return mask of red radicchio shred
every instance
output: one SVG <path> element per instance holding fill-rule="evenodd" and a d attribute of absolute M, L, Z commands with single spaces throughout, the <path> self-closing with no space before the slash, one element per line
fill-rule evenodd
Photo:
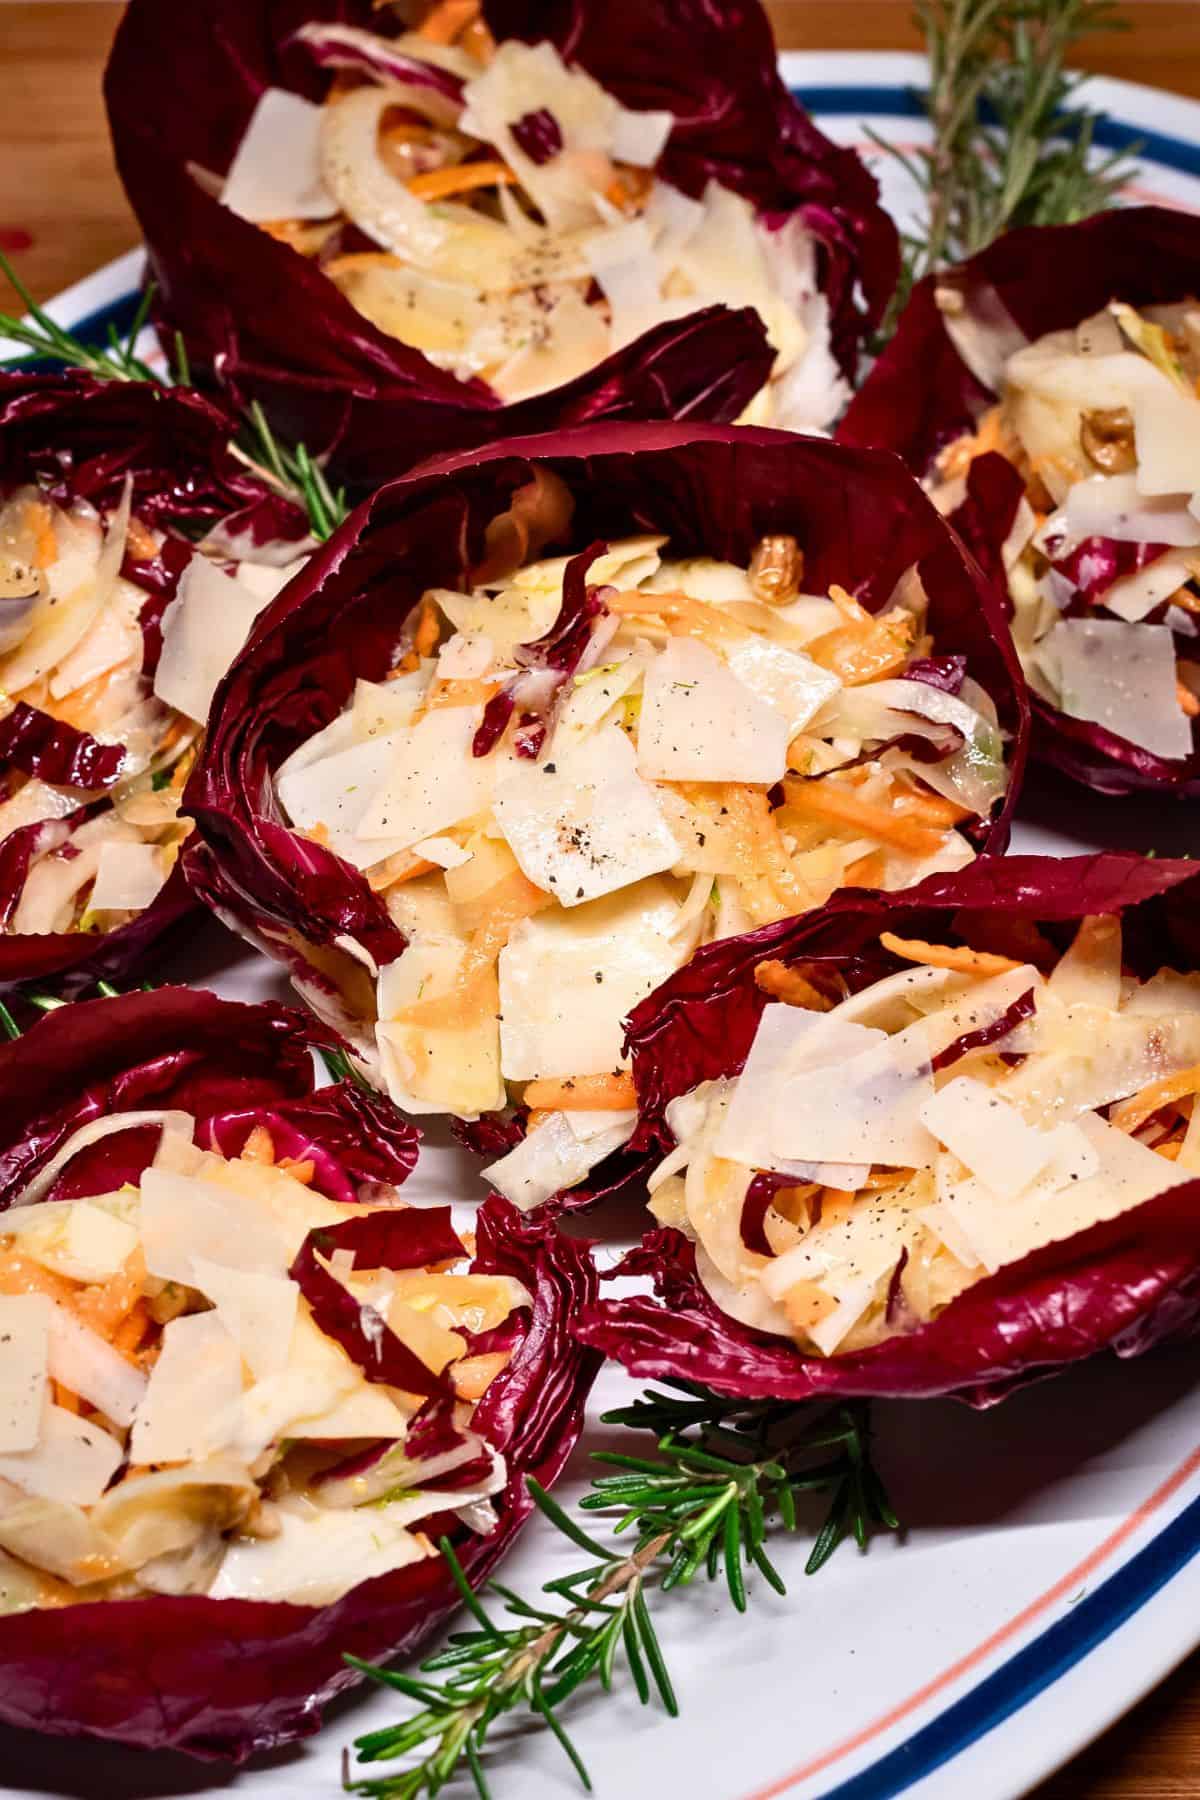
<path fill-rule="evenodd" d="M 491 752 L 503 734 L 515 709 L 515 696 L 511 687 L 507 685 L 488 700 L 479 725 L 472 741 L 472 755 L 477 758 L 485 756 Z"/>
<path fill-rule="evenodd" d="M 1002 551 L 1015 522 L 1026 485 L 1018 470 L 997 451 L 972 459 L 966 478 L 966 496 L 948 520 L 996 586 L 1009 613 L 1012 609 Z"/>
<path fill-rule="evenodd" d="M 536 761 L 544 745 L 548 729 L 547 722 L 533 713 L 523 713 L 521 717 L 518 730 L 514 737 L 514 748 L 516 755 L 525 759 Z"/>
<path fill-rule="evenodd" d="M 357 1269 L 407 1269 L 460 1258 L 465 1250 L 452 1227 L 450 1208 L 419 1210 L 408 1208 L 371 1214 L 310 1232 L 289 1270 L 309 1304 L 315 1323 L 359 1365 L 367 1380 L 426 1395 L 448 1392 L 446 1375 L 435 1375 L 393 1332 L 382 1315 L 369 1306 L 361 1306 L 338 1279 L 319 1263 L 318 1252 L 327 1259 L 340 1249 L 353 1251 Z"/>
<path fill-rule="evenodd" d="M 796 1179 L 774 1173 L 760 1171 L 755 1174 L 748 1187 L 743 1203 L 740 1222 L 740 1234 L 746 1249 L 752 1253 L 769 1256 L 774 1254 L 764 1230 L 765 1217 L 776 1193 L 783 1188 L 796 1185 Z"/>
<path fill-rule="evenodd" d="M 903 672 L 903 678 L 921 683 L 955 696 L 959 694 L 967 671 L 967 658 L 961 655 L 950 655 L 941 657 L 920 659 L 910 664 Z"/>
<path fill-rule="evenodd" d="M 8 714 L 0 719 L 0 766 L 5 763 L 48 784 L 95 791 L 113 786 L 120 779 L 126 756 L 125 747 L 119 743 L 105 744 L 83 731 L 19 700 Z"/>
<path fill-rule="evenodd" d="M 524 668 L 553 670 L 564 675 L 572 673 L 578 665 L 590 641 L 592 621 L 606 609 L 599 590 L 587 587 L 586 576 L 591 566 L 609 548 L 604 541 L 598 539 L 568 561 L 563 576 L 563 600 L 558 616 L 548 632 L 541 639 L 516 647 L 515 660 Z"/>
<path fill-rule="evenodd" d="M 902 1279 L 909 1257 L 908 1245 L 902 1248 L 889 1282 L 885 1310 L 885 1319 L 888 1324 L 892 1324 L 905 1303 L 902 1286 Z"/>
<path fill-rule="evenodd" d="M 827 770 L 802 778 L 808 781 L 817 781 L 842 774 L 849 769 L 877 761 L 889 750 L 897 749 L 913 757 L 916 761 L 930 764 L 943 761 L 956 754 L 962 747 L 964 740 L 962 732 L 951 724 L 936 726 L 937 738 L 915 733 L 899 733 L 874 747 L 863 750 L 858 755 Z"/>
<path fill-rule="evenodd" d="M 1119 580 L 1128 575 L 1139 572 L 1167 554 L 1168 545 L 1117 541 L 1102 537 L 1089 537 L 1068 555 L 1051 561 L 1053 568 L 1074 590 L 1072 600 L 1065 610 L 1069 612 L 1103 602 L 1104 595 Z"/>
<path fill-rule="evenodd" d="M 932 1058 L 931 1068 L 936 1074 L 977 1050 L 986 1048 L 1008 1036 L 1018 1025 L 1033 1015 L 1036 1009 L 1035 991 L 1031 988 L 1023 994 L 999 1017 L 988 1024 L 961 1035 Z"/>
<path fill-rule="evenodd" d="M 557 119 L 549 109 L 543 107 L 526 113 L 509 127 L 513 137 L 524 154 L 536 165 L 541 166 L 561 152 L 564 140 Z"/>

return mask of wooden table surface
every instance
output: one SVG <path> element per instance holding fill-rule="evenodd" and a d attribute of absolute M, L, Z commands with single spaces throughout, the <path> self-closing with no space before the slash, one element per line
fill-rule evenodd
<path fill-rule="evenodd" d="M 3 109 L 0 113 L 0 248 L 13 256 L 35 296 L 44 299 L 136 243 L 137 233 L 113 172 L 100 99 L 99 72 L 121 8 L 110 0 L 0 0 L 0 66 L 5 72 Z M 1200 1800 L 1200 1657 L 1200 1652 L 1092 1748 L 1039 1790 L 1033 1800 Z M 1120 37 L 1098 36 L 1081 49 L 1080 65 L 1200 97 L 1200 0 L 1126 0 L 1133 29 Z M 918 44 L 906 0 L 768 0 L 782 46 L 799 48 L 913 48 Z"/>

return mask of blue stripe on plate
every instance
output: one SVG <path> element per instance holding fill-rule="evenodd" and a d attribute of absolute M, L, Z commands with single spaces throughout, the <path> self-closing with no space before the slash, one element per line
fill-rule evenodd
<path fill-rule="evenodd" d="M 86 344 L 100 346 L 108 344 L 110 325 L 121 339 L 126 337 L 135 320 L 141 296 L 137 291 L 132 291 L 86 315 L 80 320 L 70 325 L 73 334 Z M 38 372 L 61 372 L 62 364 L 51 359 L 30 356 L 3 363 L 0 367 Z"/>
<path fill-rule="evenodd" d="M 813 114 L 925 118 L 924 106 L 917 90 L 889 85 L 836 85 L 806 84 L 791 91 Z M 1118 151 L 1135 149 L 1147 160 L 1189 175 L 1200 176 L 1200 143 L 1125 124 L 1107 115 L 1100 115 L 1095 126 L 1094 141 L 1101 148 Z"/>
<path fill-rule="evenodd" d="M 1196 1499 L 1167 1527 L 1092 1594 L 1079 1601 L 1067 1615 L 910 1738 L 861 1773 L 825 1792 L 819 1800 L 893 1800 L 921 1779 L 936 1771 L 1038 1696 L 1108 1638 L 1200 1553 L 1200 1499 Z"/>

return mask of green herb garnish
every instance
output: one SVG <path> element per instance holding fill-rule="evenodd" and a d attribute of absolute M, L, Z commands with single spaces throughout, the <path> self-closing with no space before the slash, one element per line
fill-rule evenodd
<path fill-rule="evenodd" d="M 723 1399 L 689 1383 L 671 1383 L 672 1393 L 649 1392 L 631 1407 L 607 1414 L 604 1422 L 650 1430 L 657 1436 L 657 1456 L 595 1455 L 615 1473 L 595 1478 L 580 1510 L 604 1515 L 629 1544 L 623 1550 L 601 1543 L 530 1478 L 528 1491 L 542 1512 L 588 1559 L 577 1571 L 544 1584 L 548 1604 L 530 1602 L 495 1581 L 488 1586 L 504 1603 L 509 1619 L 497 1621 L 469 1586 L 448 1540 L 440 1548 L 476 1626 L 451 1635 L 448 1647 L 424 1661 L 415 1677 L 347 1659 L 362 1672 L 416 1702 L 418 1710 L 403 1723 L 366 1734 L 355 1743 L 360 1764 L 415 1757 L 401 1773 L 347 1779 L 349 1790 L 380 1800 L 412 1800 L 438 1794 L 457 1774 L 470 1775 L 480 1800 L 490 1800 L 482 1761 L 490 1728 L 502 1716 L 523 1707 L 551 1730 L 584 1786 L 591 1789 L 587 1772 L 558 1715 L 563 1702 L 592 1676 L 610 1693 L 622 1660 L 642 1704 L 657 1700 L 673 1718 L 680 1709 L 649 1605 L 699 1577 L 723 1581 L 735 1610 L 747 1610 L 747 1574 L 756 1570 L 777 1594 L 786 1588 L 765 1547 L 771 1530 L 797 1531 L 801 1504 L 810 1493 L 831 1497 L 805 1568 L 818 1572 L 847 1535 L 865 1548 L 873 1527 L 899 1528 L 871 1455 L 867 1408 L 857 1402 L 815 1414 L 811 1407 Z"/>

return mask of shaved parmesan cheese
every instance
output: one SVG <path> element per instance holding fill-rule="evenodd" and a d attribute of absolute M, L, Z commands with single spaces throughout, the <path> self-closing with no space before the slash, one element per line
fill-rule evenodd
<path fill-rule="evenodd" d="M 381 971 L 378 989 L 379 1022 L 375 1030 L 389 1092 L 397 1104 L 413 1112 L 449 1112 L 468 1119 L 506 1104 L 506 1093 L 500 1073 L 500 1040 L 493 988 L 483 988 L 479 1009 L 465 1022 L 407 1024 L 397 1017 L 407 1006 L 452 994 L 468 946 L 461 941 L 412 942 L 401 957 Z"/>
<path fill-rule="evenodd" d="M 920 1120 L 921 1106 L 932 1096 L 933 1086 L 927 1045 L 921 1023 L 881 1042 L 867 1043 L 864 1028 L 828 1022 L 829 1017 L 787 1009 L 815 1021 L 797 1047 L 804 1058 L 804 1074 L 798 1079 L 791 1069 L 772 1094 L 770 1143 L 774 1153 L 790 1159 L 825 1162 L 860 1160 L 918 1168 L 932 1161 L 935 1142 Z M 845 1033 L 864 1032 L 856 1053 L 845 1044 Z"/>
<path fill-rule="evenodd" d="M 437 660 L 437 677 L 441 680 L 473 680 L 482 678 L 492 667 L 495 657 L 494 645 L 487 636 L 456 633 L 440 649 Z"/>
<path fill-rule="evenodd" d="M 1200 1019 L 1194 1012 L 1165 1017 L 1128 1013 L 1117 1014 L 1088 1005 L 1062 1006 L 1048 994 L 1039 998 L 1037 1014 L 1007 1040 L 1013 1051 L 1029 1053 L 1026 1062 L 1004 1079 L 1004 1093 L 1030 1123 L 1041 1124 L 1073 1119 L 1086 1111 L 1132 1095 L 1149 1082 L 1200 1062 Z"/>
<path fill-rule="evenodd" d="M 241 217 L 255 223 L 289 219 L 316 219 L 329 217 L 337 210 L 321 176 L 319 148 L 323 108 L 286 89 L 267 88 L 260 96 L 235 155 L 222 192 L 222 202 Z"/>
<path fill-rule="evenodd" d="M 543 565 L 529 565 L 512 576 L 512 585 L 498 592 L 466 595 L 450 590 L 432 589 L 428 594 L 459 632 L 486 633 L 499 653 L 507 652 L 519 644 L 536 640 L 551 628 L 561 606 L 561 571 L 557 583 L 532 581 L 527 578 Z"/>
<path fill-rule="evenodd" d="M 725 781 L 772 785 L 786 773 L 789 724 L 784 714 L 749 689 L 710 648 L 692 638 L 677 638 L 651 663 L 644 680 L 642 705 L 638 725 L 638 771 L 651 779 Z"/>
<path fill-rule="evenodd" d="M 238 559 L 237 578 L 240 585 L 266 602 L 273 601 L 288 583 L 306 567 L 309 559 L 307 555 L 293 556 L 289 554 L 284 561 Z M 248 549 L 250 555 L 262 556 L 263 550 L 252 545 Z M 295 546 L 289 545 L 285 549 L 290 553 Z"/>
<path fill-rule="evenodd" d="M 728 665 L 740 682 L 782 715 L 787 722 L 789 738 L 807 727 L 826 703 L 840 691 L 842 684 L 838 676 L 823 668 L 802 652 L 788 649 L 756 634 L 732 645 L 724 652 Z"/>
<path fill-rule="evenodd" d="M 1146 496 L 1191 495 L 1200 489 L 1200 398 L 1164 382 L 1143 388 L 1135 397 L 1133 410 L 1137 459 L 1136 480 L 1139 493 Z"/>
<path fill-rule="evenodd" d="M 159 1354 L 134 1420 L 130 1448 L 133 1461 L 140 1463 L 195 1463 L 233 1445 L 240 1421 L 243 1380 L 242 1354 L 216 1311 L 179 1317 L 165 1325 Z"/>
<path fill-rule="evenodd" d="M 300 1291 L 292 1279 L 232 1268 L 195 1255 L 192 1260 L 194 1285 L 214 1304 L 219 1319 L 255 1378 L 259 1380 L 281 1371 L 287 1364 Z"/>
<path fill-rule="evenodd" d="M 1097 535 L 1121 541 L 1159 543 L 1181 547 L 1200 545 L 1200 521 L 1189 512 L 1186 499 L 1175 497 L 1156 498 L 1144 495 L 1138 485 L 1138 474 L 1096 475 L 1072 484 L 1065 500 L 1065 522 L 1070 536 L 1078 540 Z"/>
<path fill-rule="evenodd" d="M 657 805 L 652 789 L 637 776 L 633 751 L 623 731 L 613 725 L 592 734 L 562 758 L 515 769 L 497 785 L 492 807 L 495 819 L 527 878 L 569 908 L 668 869 L 678 860 L 679 848 Z"/>
<path fill-rule="evenodd" d="M 48 1349 L 52 1303 L 46 1296 L 34 1294 L 0 1295 L 0 1453 L 30 1451 L 39 1441 L 46 1398 Z"/>
<path fill-rule="evenodd" d="M 412 733 L 400 728 L 374 737 L 311 763 L 291 764 L 280 770 L 276 785 L 279 799 L 293 825 L 302 831 L 321 832 L 330 849 L 357 868 L 366 868 L 409 845 L 402 831 L 386 839 L 360 836 L 359 827 L 391 771 L 403 760 Z M 456 718 L 458 713 L 447 712 L 432 716 Z"/>
<path fill-rule="evenodd" d="M 490 798 L 498 767 L 505 766 L 498 756 L 473 757 L 472 743 L 479 721 L 479 707 L 443 707 L 423 717 L 416 725 L 385 740 L 392 747 L 388 775 L 357 823 L 357 835 L 365 841 L 383 840 L 402 848 L 452 827 L 483 809 Z"/>
<path fill-rule="evenodd" d="M 1186 1169 L 1181 1170 L 1090 1112 L 1070 1128 L 1071 1136 L 1060 1140 L 1067 1148 L 1058 1168 L 1059 1183 L 1050 1190 L 1041 1183 L 1024 1194 L 999 1201 L 983 1183 L 962 1183 L 940 1195 L 941 1204 L 946 1206 L 989 1272 L 1016 1260 L 1047 1243 L 1059 1241 L 1104 1220 L 1112 1218 L 1192 1178 Z"/>
<path fill-rule="evenodd" d="M 256 618 L 268 602 L 265 596 L 251 591 L 203 556 L 193 555 L 183 572 L 175 598 L 165 610 L 162 621 L 163 649 L 153 682 L 156 697 L 200 723 L 206 722 L 216 688 L 244 645 Z"/>
<path fill-rule="evenodd" d="M 360 1584 L 422 1559 L 433 1552 L 422 1545 L 403 1521 L 412 1515 L 402 1504 L 361 1509 L 306 1509 L 304 1513 L 280 1512 L 280 1533 L 272 1538 L 237 1541 L 229 1547 L 209 1594 L 216 1600 L 285 1601 L 296 1605 L 329 1605 Z"/>
<path fill-rule="evenodd" d="M 103 1282 L 119 1272 L 138 1244 L 138 1232 L 129 1221 L 86 1201 L 50 1202 L 9 1212 L 3 1219 L 3 1234 L 19 1237 L 21 1253 L 62 1275 L 86 1283 Z"/>
<path fill-rule="evenodd" d="M 158 1278 L 193 1286 L 195 1257 L 250 1272 L 280 1276 L 291 1260 L 285 1234 L 264 1206 L 249 1207 L 244 1196 L 213 1182 L 160 1169 L 147 1169 L 141 1180 L 141 1233 L 147 1271 Z"/>
<path fill-rule="evenodd" d="M 92 912 L 119 911 L 140 912 L 151 905 L 166 882 L 169 873 L 158 847 L 152 844 L 107 841 L 100 846 L 98 868 L 89 902 Z"/>
<path fill-rule="evenodd" d="M 1118 916 L 1101 915 L 1085 919 L 1068 949 L 1059 959 L 1046 984 L 1049 995 L 1064 1006 L 1087 1005 L 1115 1012 L 1121 1003 L 1122 927 Z"/>
<path fill-rule="evenodd" d="M 610 152 L 615 161 L 649 169 L 657 162 L 665 147 L 675 122 L 673 114 L 668 111 L 636 111 L 620 108 L 613 123 Z"/>
<path fill-rule="evenodd" d="M 360 678 L 356 681 L 353 701 L 348 716 L 352 722 L 352 739 L 357 742 L 396 731 L 411 724 L 413 716 L 423 699 L 433 675 L 433 667 L 428 658 L 414 671 L 377 683 Z M 330 750 L 342 749 L 342 743 L 330 743 Z"/>
<path fill-rule="evenodd" d="M 853 1155 L 839 1162 L 813 1155 L 783 1156 L 775 1142 L 773 1123 L 777 1100 L 805 1084 L 824 1060 L 849 1059 L 886 1041 L 882 1032 L 782 1004 L 769 1004 L 764 1008 L 746 1065 L 735 1087 L 714 1140 L 716 1154 L 748 1166 L 849 1190 L 860 1188 L 869 1176 L 869 1162 Z"/>
<path fill-rule="evenodd" d="M 439 836 L 423 840 L 414 846 L 414 853 L 424 860 L 435 864 L 445 870 L 460 867 L 472 860 L 472 855 L 453 839 L 445 836 Z"/>
<path fill-rule="evenodd" d="M 1071 717 L 1094 721 L 1133 744 L 1167 758 L 1187 757 L 1192 747 L 1192 724 L 1177 702 L 1174 642 L 1169 627 L 1115 622 L 1093 618 L 1062 619 L 1049 635 L 1060 674 L 1062 709 Z"/>
<path fill-rule="evenodd" d="M 682 592 L 690 597 L 709 604 L 753 603 L 754 595 L 746 569 L 734 564 L 703 557 L 663 562 L 655 575 L 639 584 L 647 593 Z M 830 602 L 824 601 L 823 605 L 831 614 L 834 610 Z"/>
<path fill-rule="evenodd" d="M 603 1074 L 627 1065 L 623 1055 L 624 1021 L 630 1011 L 680 964 L 681 953 L 671 936 L 679 910 L 667 884 L 653 878 L 569 912 L 549 911 L 519 923 L 499 957 L 502 1074 L 509 1080 Z"/>
<path fill-rule="evenodd" d="M 71 653 L 59 663 L 50 681 L 50 694 L 55 699 L 62 699 L 101 676 L 126 665 L 129 670 L 140 669 L 143 646 L 138 616 L 145 601 L 145 591 L 128 582 L 118 581 L 114 584 L 109 603 Z"/>
<path fill-rule="evenodd" d="M 603 721 L 612 708 L 641 681 L 649 659 L 646 651 L 620 651 L 611 662 L 603 663 L 576 678 L 555 719 L 552 742 L 552 758 L 569 753 L 572 747 Z"/>
<path fill-rule="evenodd" d="M 899 1031 L 928 1012 L 952 991 L 960 990 L 964 985 L 964 977 L 955 971 L 928 965 L 911 965 L 849 996 L 832 1009 L 830 1018 L 875 1028 L 888 1032 Z"/>
<path fill-rule="evenodd" d="M 1180 556 L 1165 554 L 1139 571 L 1121 578 L 1105 591 L 1101 597 L 1105 608 L 1120 618 L 1130 622 L 1141 620 L 1158 605 L 1167 600 L 1190 579 L 1190 561 Z"/>
<path fill-rule="evenodd" d="M 51 1303 L 47 1368 L 51 1377 L 71 1392 L 80 1396 L 117 1424 L 128 1427 L 146 1391 L 147 1377 L 101 1336 L 61 1305 Z"/>
<path fill-rule="evenodd" d="M 40 1439 L 35 1447 L 24 1452 L 0 1456 L 0 1478 L 8 1481 L 28 1494 L 74 1506 L 88 1506 L 97 1502 L 125 1457 L 120 1443 L 95 1423 L 53 1404 L 45 1408 Z"/>
<path fill-rule="evenodd" d="M 1048 1165 L 1055 1151 L 1054 1135 L 1027 1125 L 1002 1095 L 978 1080 L 959 1076 L 921 1106 L 920 1120 L 972 1173 L 978 1175 L 993 1192 L 1003 1198 L 1013 1198 L 1031 1185 Z"/>
<path fill-rule="evenodd" d="M 580 1183 L 590 1171 L 627 1142 L 636 1125 L 637 1115 L 633 1110 L 618 1112 L 553 1112 L 505 1156 L 482 1170 L 489 1183 L 521 1210 L 532 1210 L 559 1192 Z"/>

